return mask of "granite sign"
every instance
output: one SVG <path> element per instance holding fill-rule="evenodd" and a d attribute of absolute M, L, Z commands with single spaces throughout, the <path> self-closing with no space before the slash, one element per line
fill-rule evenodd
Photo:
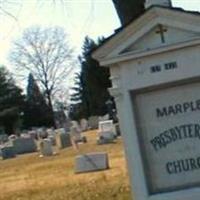
<path fill-rule="evenodd" d="M 133 95 L 133 101 L 137 107 L 136 116 L 139 131 L 140 148 L 142 152 L 144 165 L 147 172 L 147 178 L 148 188 L 150 193 L 156 193 L 166 191 L 172 191 L 200 184 L 199 174 L 200 170 L 200 104 L 200 83 L 190 83 L 172 87 L 145 92 L 137 95 Z"/>

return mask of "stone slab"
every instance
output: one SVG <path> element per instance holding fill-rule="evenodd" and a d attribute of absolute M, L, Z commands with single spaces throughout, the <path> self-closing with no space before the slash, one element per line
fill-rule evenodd
<path fill-rule="evenodd" d="M 53 155 L 53 151 L 52 144 L 50 140 L 51 139 L 41 139 L 43 140 L 39 141 L 40 145 L 39 143 L 40 148 L 40 152 L 42 156 L 52 156 Z"/>
<path fill-rule="evenodd" d="M 60 150 L 61 149 L 66 148 L 72 146 L 70 135 L 67 133 L 57 133 L 56 136 L 56 144 Z"/>
<path fill-rule="evenodd" d="M 87 120 L 83 118 L 83 119 L 80 120 L 80 125 L 81 131 L 85 131 L 88 130 L 88 121 Z"/>
<path fill-rule="evenodd" d="M 31 138 L 26 138 L 20 137 L 22 138 L 17 138 L 12 141 L 13 146 L 15 150 L 16 154 L 20 154 L 29 153 L 35 152 L 37 151 L 37 147 L 34 139 L 30 137 Z"/>
<path fill-rule="evenodd" d="M 97 171 L 109 169 L 109 166 L 108 157 L 107 153 L 89 153 L 91 154 L 87 154 L 81 155 L 76 157 L 75 164 L 75 173 L 81 173 Z"/>
<path fill-rule="evenodd" d="M 145 169 L 148 170 L 147 179 L 149 190 L 152 194 L 166 191 L 171 192 L 176 190 L 185 189 L 191 186 L 199 186 L 200 182 L 199 176 L 200 166 L 200 155 L 199 157 L 200 147 L 199 143 L 200 135 L 200 97 L 199 93 L 200 87 L 200 83 L 190 83 L 181 85 L 139 94 L 135 98 L 135 104 L 138 109 L 136 114 L 138 129 L 138 135 L 140 143 L 140 147 L 143 157 Z"/>
<path fill-rule="evenodd" d="M 16 157 L 16 155 L 15 150 L 13 146 L 6 146 L 1 148 L 1 153 L 2 159 L 7 159 Z"/>
<path fill-rule="evenodd" d="M 90 118 L 89 116 L 88 122 L 88 126 L 92 129 L 97 129 L 98 127 L 99 117 L 97 116 L 91 116 Z"/>

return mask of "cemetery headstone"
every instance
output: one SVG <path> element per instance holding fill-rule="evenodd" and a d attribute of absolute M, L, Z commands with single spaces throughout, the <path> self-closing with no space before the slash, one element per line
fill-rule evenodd
<path fill-rule="evenodd" d="M 86 154 L 77 156 L 75 162 L 75 173 L 81 173 L 97 171 L 109 169 L 108 155 L 105 153 L 89 153 L 91 154 Z"/>
<path fill-rule="evenodd" d="M 81 119 L 80 122 L 81 131 L 87 131 L 88 129 L 88 121 L 85 119 Z"/>
<path fill-rule="evenodd" d="M 76 143 L 82 142 L 85 143 L 87 142 L 87 138 L 86 137 L 81 135 L 81 129 L 78 124 L 79 123 L 77 123 L 74 121 L 72 121 L 72 125 L 70 129 L 70 135 L 72 140 Z"/>
<path fill-rule="evenodd" d="M 8 135 L 4 134 L 0 134 L 0 144 L 3 144 L 8 141 Z"/>
<path fill-rule="evenodd" d="M 16 155 L 15 150 L 13 146 L 4 146 L 2 147 L 1 148 L 1 153 L 2 159 L 7 159 L 16 157 Z"/>
<path fill-rule="evenodd" d="M 28 131 L 28 135 L 32 138 L 36 140 L 38 139 L 38 135 L 36 130 L 30 130 L 32 131 Z"/>
<path fill-rule="evenodd" d="M 116 132 L 114 124 L 113 126 L 113 122 L 112 120 L 108 120 L 106 121 L 100 121 L 99 124 L 98 136 L 97 143 L 98 144 L 100 145 L 103 144 L 113 143 L 116 138 Z"/>
<path fill-rule="evenodd" d="M 48 134 L 45 128 L 40 128 L 36 130 L 38 135 L 38 138 L 43 139 L 44 139 L 48 137 Z"/>
<path fill-rule="evenodd" d="M 15 135 L 10 135 L 8 138 L 9 141 L 16 139 L 18 137 Z"/>
<path fill-rule="evenodd" d="M 98 122 L 102 121 L 106 121 L 109 120 L 109 114 L 107 114 L 103 116 L 100 116 L 98 120 L 100 121 Z"/>
<path fill-rule="evenodd" d="M 70 134 L 66 133 L 64 129 L 57 129 L 55 130 L 56 134 L 56 145 L 57 145 L 59 149 L 61 149 L 65 148 L 70 147 L 72 146 L 71 141 Z"/>
<path fill-rule="evenodd" d="M 40 145 L 39 143 L 40 148 L 40 152 L 42 156 L 52 156 L 53 154 L 53 150 L 51 141 L 48 139 L 46 138 L 39 141 Z"/>
<path fill-rule="evenodd" d="M 119 119 L 127 160 L 134 200 L 196 200 L 200 199 L 200 189 L 199 185 L 200 181 L 200 158 L 199 154 L 200 150 L 199 140 L 200 136 L 200 78 L 200 58 L 199 54 L 200 50 L 200 15 L 195 12 L 188 12 L 184 10 L 167 7 L 163 7 L 172 3 L 168 0 L 148 0 L 148 6 L 151 6 L 146 12 L 119 32 L 93 53 L 93 57 L 97 59 L 102 66 L 110 66 L 112 86 L 109 90 L 111 94 L 115 99 L 119 115 Z M 161 6 L 152 6 L 158 3 Z"/>
<path fill-rule="evenodd" d="M 89 128 L 93 129 L 97 129 L 98 127 L 99 117 L 97 116 L 91 116 L 90 118 L 89 116 L 88 123 Z"/>
<path fill-rule="evenodd" d="M 56 144 L 56 134 L 55 136 L 53 135 L 49 135 L 48 138 L 51 142 L 54 147 Z"/>
<path fill-rule="evenodd" d="M 12 139 L 12 144 L 16 153 L 16 154 L 20 154 L 29 153 L 35 152 L 37 151 L 37 147 L 34 139 L 30 137 L 21 137 L 17 138 L 13 140 Z"/>

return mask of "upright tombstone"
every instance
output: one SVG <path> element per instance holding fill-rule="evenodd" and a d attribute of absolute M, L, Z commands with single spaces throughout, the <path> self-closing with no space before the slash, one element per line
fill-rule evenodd
<path fill-rule="evenodd" d="M 15 150 L 13 146 L 5 146 L 1 147 L 0 151 L 1 149 L 1 153 L 2 159 L 7 159 L 16 157 L 16 155 Z"/>
<path fill-rule="evenodd" d="M 38 139 L 38 135 L 36 130 L 30 130 L 29 132 L 28 130 L 28 135 L 33 139 L 37 140 Z"/>
<path fill-rule="evenodd" d="M 0 134 L 0 144 L 2 144 L 8 141 L 8 135 L 4 134 Z"/>
<path fill-rule="evenodd" d="M 77 143 L 81 142 L 85 143 L 87 142 L 87 138 L 81 134 L 82 130 L 78 123 L 75 121 L 71 121 L 71 125 L 72 124 L 70 128 L 70 136 L 73 141 L 73 142 Z"/>
<path fill-rule="evenodd" d="M 81 131 L 87 131 L 88 129 L 88 121 L 87 120 L 83 118 L 83 119 L 80 120 L 80 125 Z"/>
<path fill-rule="evenodd" d="M 56 134 L 56 144 L 60 150 L 61 149 L 66 148 L 72 146 L 70 136 L 70 134 L 66 133 L 64 129 L 65 128 L 60 128 L 62 129 L 57 129 L 55 130 Z"/>
<path fill-rule="evenodd" d="M 40 147 L 40 152 L 42 156 L 52 156 L 53 155 L 53 151 L 52 144 L 50 140 L 51 139 L 44 138 L 46 139 L 43 139 L 41 140 L 39 146 L 40 146 L 39 149 Z"/>
<path fill-rule="evenodd" d="M 37 151 L 37 147 L 34 139 L 30 137 L 21 137 L 17 138 L 13 140 L 12 139 L 12 144 L 16 153 L 16 154 L 20 154 L 29 153 L 35 152 Z"/>
<path fill-rule="evenodd" d="M 98 127 L 99 117 L 97 116 L 91 116 L 90 118 L 89 116 L 88 122 L 88 126 L 92 129 L 97 129 Z"/>
<path fill-rule="evenodd" d="M 113 123 L 113 120 L 108 120 L 104 121 L 100 121 L 99 124 L 98 137 L 97 144 L 102 144 L 113 143 L 116 138 L 116 132 L 115 127 Z"/>
<path fill-rule="evenodd" d="M 40 128 L 36 129 L 38 137 L 38 139 L 43 139 L 48 137 L 48 134 L 45 128 Z"/>
<path fill-rule="evenodd" d="M 153 1 L 154 2 L 163 2 L 163 6 L 153 6 L 146 11 L 141 17 L 131 23 L 112 37 L 102 46 L 93 53 L 93 57 L 100 61 L 101 66 L 110 66 L 112 84 L 111 93 L 115 98 L 119 115 L 119 120 L 127 158 L 130 178 L 133 191 L 133 198 L 136 200 L 200 200 L 200 147 L 199 143 L 200 133 L 200 43 L 200 14 L 169 7 L 163 7 L 165 1 Z"/>

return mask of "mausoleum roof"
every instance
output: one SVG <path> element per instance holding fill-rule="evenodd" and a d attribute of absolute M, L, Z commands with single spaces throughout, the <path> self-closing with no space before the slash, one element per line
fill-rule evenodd
<path fill-rule="evenodd" d="M 187 11 L 181 8 L 168 7 L 158 6 L 152 6 L 146 10 L 145 13 L 125 26 L 121 27 L 115 31 L 115 33 L 107 38 L 102 45 L 100 45 L 97 49 L 93 51 L 92 55 L 96 60 L 100 61 L 100 64 L 106 66 L 115 63 L 116 57 L 121 56 L 131 49 L 132 53 L 142 50 L 139 43 L 137 44 L 139 49 L 134 49 L 135 42 L 136 43 L 143 38 L 145 43 L 146 38 L 144 37 L 148 36 L 151 41 L 150 36 L 147 34 L 152 34 L 151 31 L 161 25 L 163 29 L 168 28 L 173 28 L 174 30 L 171 29 L 171 35 L 172 33 L 176 34 L 176 29 L 183 38 L 183 41 L 177 41 L 177 43 L 183 42 L 200 39 L 200 13 L 193 11 Z M 171 43 L 161 44 L 160 47 L 168 46 L 176 43 L 171 41 Z M 149 50 L 157 48 L 160 46 L 156 46 L 153 48 L 149 47 L 145 50 L 151 51 Z M 181 35 L 181 32 L 186 33 Z M 110 62 L 109 60 L 113 60 Z"/>

